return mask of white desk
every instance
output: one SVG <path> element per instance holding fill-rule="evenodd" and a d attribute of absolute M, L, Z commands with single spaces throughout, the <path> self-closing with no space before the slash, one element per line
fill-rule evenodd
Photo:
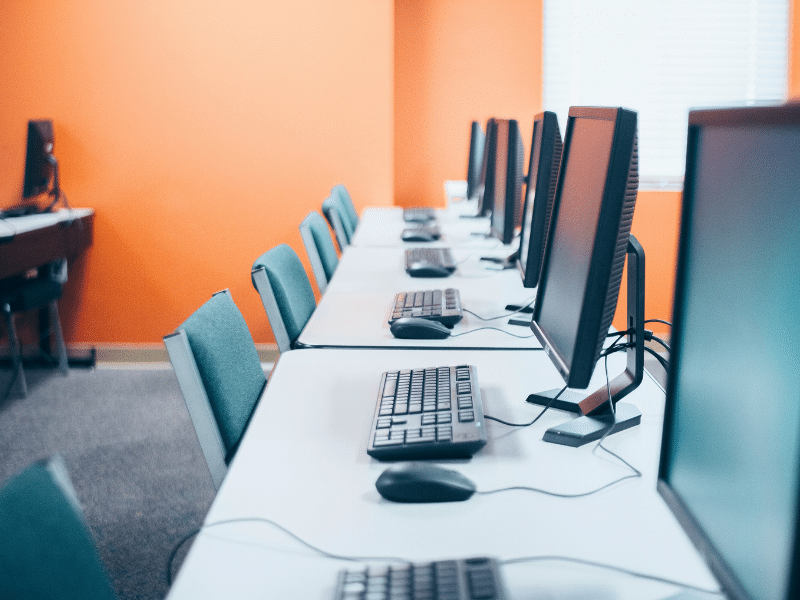
<path fill-rule="evenodd" d="M 486 326 L 496 327 L 513 335 L 493 330 L 484 330 L 442 340 L 401 340 L 393 337 L 388 326 L 389 311 L 395 294 L 400 292 L 433 289 L 455 288 L 460 291 L 462 306 L 485 318 L 508 314 L 504 307 L 509 304 L 523 305 L 533 301 L 536 290 L 523 288 L 519 273 L 516 269 L 498 270 L 496 265 L 478 260 L 488 252 L 462 249 L 453 249 L 454 258 L 460 263 L 457 273 L 447 278 L 412 278 L 404 270 L 404 248 L 351 247 L 346 250 L 326 291 L 298 339 L 298 345 L 305 347 L 356 347 L 387 348 L 410 347 L 441 348 L 492 348 L 519 349 L 542 348 L 528 327 L 508 325 L 508 317 L 485 322 L 468 313 L 452 330 L 454 335 Z M 513 317 L 531 319 L 529 314 Z M 513 336 L 529 336 L 521 339 Z"/>
<path fill-rule="evenodd" d="M 475 214 L 476 206 L 474 202 L 465 201 L 453 205 L 448 209 L 436 210 L 437 223 L 443 234 L 439 241 L 426 244 L 430 246 L 465 247 L 486 249 L 495 247 L 498 243 L 496 239 L 476 234 L 488 234 L 490 227 L 490 219 L 485 217 L 477 218 L 463 218 L 459 215 Z M 407 228 L 414 227 L 415 223 L 408 223 L 403 220 L 403 209 L 398 207 L 385 208 L 381 207 L 372 207 L 363 210 L 350 246 L 379 247 L 407 247 L 420 244 L 416 242 L 404 242 L 401 238 L 402 231 Z M 518 244 L 509 246 L 506 255 L 516 250 Z"/>
<path fill-rule="evenodd" d="M 327 552 L 364 556 L 396 556 L 419 560 L 484 555 L 507 559 L 525 556 L 560 555 L 603 562 L 713 589 L 717 586 L 694 548 L 656 492 L 655 485 L 663 415 L 663 392 L 649 376 L 628 399 L 642 410 L 642 425 L 608 438 L 606 445 L 633 463 L 645 475 L 581 499 L 560 499 L 522 490 L 481 496 L 459 503 L 408 505 L 383 501 L 373 484 L 385 467 L 364 452 L 382 371 L 393 369 L 470 363 L 476 366 L 486 414 L 519 422 L 532 419 L 541 408 L 523 402 L 528 392 L 558 386 L 561 379 L 541 352 L 407 351 L 335 350 L 291 350 L 280 358 L 226 478 L 207 517 L 206 524 L 237 518 L 269 518 Z M 267 523 L 247 522 L 210 527 L 198 536 L 169 594 L 170 600 L 214 598 L 330 598 L 337 571 L 349 563 L 323 558 Z M 492 421 L 487 423 L 489 442 L 472 460 L 448 462 L 475 482 L 480 491 L 514 485 L 534 486 L 558 492 L 587 491 L 630 473 L 591 445 L 576 449 L 543 443 L 543 431 L 572 417 L 552 410 L 531 428 L 513 429 Z M 512 598 L 584 598 L 655 600 L 676 592 L 674 587 L 604 570 L 562 562 L 532 562 L 502 568 Z M 610 364 L 612 378 L 621 368 L 625 358 L 617 354 Z M 605 381 L 598 371 L 591 389 Z"/>

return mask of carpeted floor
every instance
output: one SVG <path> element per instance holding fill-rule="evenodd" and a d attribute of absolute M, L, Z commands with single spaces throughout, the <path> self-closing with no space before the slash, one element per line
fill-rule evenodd
<path fill-rule="evenodd" d="M 28 398 L 0 400 L 0 484 L 38 459 L 61 452 L 104 563 L 120 600 L 163 598 L 168 590 L 165 575 L 166 561 L 173 547 L 184 535 L 200 525 L 216 494 L 173 371 L 167 366 L 160 368 L 127 368 L 73 369 L 66 378 L 51 370 L 27 369 L 29 392 Z M 0 390 L 10 376 L 10 371 L 1 371 Z"/>

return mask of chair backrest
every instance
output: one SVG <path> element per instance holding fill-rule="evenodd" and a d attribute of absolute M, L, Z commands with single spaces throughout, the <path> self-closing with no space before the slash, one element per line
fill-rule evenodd
<path fill-rule="evenodd" d="M 345 213 L 345 209 L 339 197 L 335 195 L 331 195 L 322 202 L 322 211 L 332 228 L 336 237 L 340 252 L 344 251 L 350 243 L 355 230 L 355 226 L 351 222 L 349 218 Z"/>
<path fill-rule="evenodd" d="M 338 196 L 345 211 L 346 215 L 352 226 L 353 231 L 357 226 L 359 221 L 359 217 L 348 191 L 345 186 L 341 184 L 338 184 L 331 189 L 331 195 Z"/>
<path fill-rule="evenodd" d="M 227 466 L 233 457 L 266 382 L 265 376 L 251 334 L 241 313 L 234 303 L 227 289 L 217 293 L 194 313 L 173 333 L 163 338 L 214 483 L 218 490 L 227 471 Z"/>
<path fill-rule="evenodd" d="M 286 244 L 281 244 L 263 254 L 254 262 L 251 273 L 252 281 L 261 298 L 276 340 L 280 352 L 290 350 L 316 308 L 316 302 L 310 282 L 303 266 L 294 250 Z"/>
<path fill-rule="evenodd" d="M 299 227 L 302 239 L 307 252 L 320 293 L 324 293 L 331 278 L 338 264 L 338 256 L 326 223 L 322 216 L 315 212 L 311 212 L 301 223 Z"/>
<path fill-rule="evenodd" d="M 0 491 L 0 598 L 32 598 L 44 600 L 113 600 L 115 596 L 108 577 L 103 567 L 61 458 L 57 456 L 47 461 L 36 463 L 8 482 Z"/>

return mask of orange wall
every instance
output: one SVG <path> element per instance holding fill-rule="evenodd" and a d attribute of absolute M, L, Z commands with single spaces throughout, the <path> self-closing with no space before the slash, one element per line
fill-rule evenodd
<path fill-rule="evenodd" d="M 542 0 L 425 0 L 395 0 L 395 111 L 394 182 L 395 202 L 400 205 L 439 205 L 443 203 L 443 182 L 448 179 L 465 179 L 469 139 L 469 124 L 473 119 L 484 123 L 490 117 L 518 119 L 526 146 L 531 135 L 533 116 L 542 110 Z"/>
<path fill-rule="evenodd" d="M 254 0 L 101 1 L 4 0 L 0 6 L 0 207 L 20 202 L 27 119 L 52 118 L 62 186 L 73 206 L 96 209 L 94 247 L 73 266 L 62 309 L 66 338 L 71 343 L 158 343 L 216 290 L 230 288 L 258 343 L 274 340 L 249 276 L 250 265 L 257 256 L 278 243 L 287 242 L 306 260 L 297 225 L 310 210 L 318 210 L 333 184 L 345 182 L 359 208 L 368 204 L 391 204 L 393 168 L 393 4 L 391 0 L 317 0 L 285 3 Z"/>

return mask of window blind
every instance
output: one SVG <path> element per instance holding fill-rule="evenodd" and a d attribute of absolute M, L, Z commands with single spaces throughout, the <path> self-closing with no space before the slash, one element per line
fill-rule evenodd
<path fill-rule="evenodd" d="M 544 109 L 556 112 L 563 132 L 566 123 L 569 105 L 621 106 L 638 111 L 640 169 L 641 187 L 678 187 L 682 184 L 689 108 L 750 104 L 784 101 L 787 93 L 788 29 L 789 9 L 787 0 L 677 0 L 665 1 L 602 0 L 544 0 Z"/>

